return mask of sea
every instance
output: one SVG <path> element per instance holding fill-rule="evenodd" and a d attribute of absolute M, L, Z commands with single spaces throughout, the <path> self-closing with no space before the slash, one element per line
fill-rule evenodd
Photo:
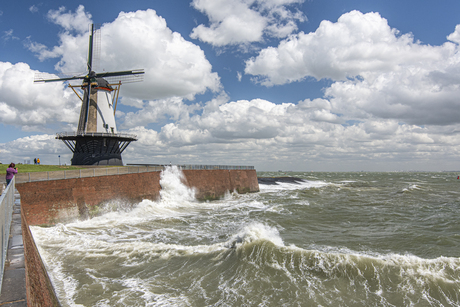
<path fill-rule="evenodd" d="M 460 179 L 452 172 L 257 172 L 258 177 L 294 177 L 299 179 L 293 182 L 276 181 L 271 184 L 260 184 L 260 192 L 245 194 L 230 192 L 221 199 L 213 201 L 199 201 L 194 198 L 195 192 L 184 184 L 184 176 L 176 166 L 165 168 L 161 175 L 161 198 L 157 201 L 144 200 L 134 206 L 115 201 L 105 205 L 101 215 L 90 219 L 47 227 L 30 227 L 62 306 L 460 306 Z"/>

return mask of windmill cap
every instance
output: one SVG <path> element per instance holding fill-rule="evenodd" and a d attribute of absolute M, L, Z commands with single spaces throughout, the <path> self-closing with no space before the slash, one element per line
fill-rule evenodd
<path fill-rule="evenodd" d="M 102 78 L 96 78 L 97 82 L 97 87 L 106 88 L 112 90 L 114 89 L 110 86 L 108 81 Z"/>

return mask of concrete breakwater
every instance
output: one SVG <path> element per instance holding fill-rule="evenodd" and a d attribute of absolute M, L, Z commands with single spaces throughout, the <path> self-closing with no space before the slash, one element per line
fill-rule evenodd
<path fill-rule="evenodd" d="M 115 200 L 134 204 L 146 199 L 156 201 L 160 196 L 160 171 L 104 176 L 17 183 L 16 187 L 21 197 L 22 230 L 24 241 L 27 293 L 27 299 L 29 306 L 60 306 L 55 293 L 28 226 L 37 225 L 52 225 L 81 218 L 86 218 L 98 213 L 99 208 L 105 203 Z M 183 170 L 185 185 L 195 189 L 197 200 L 208 200 L 217 199 L 229 192 L 247 193 L 258 192 L 259 188 L 256 171 L 252 170 Z"/>

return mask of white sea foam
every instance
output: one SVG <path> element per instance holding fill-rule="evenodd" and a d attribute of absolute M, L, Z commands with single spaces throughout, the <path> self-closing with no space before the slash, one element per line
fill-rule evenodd
<path fill-rule="evenodd" d="M 278 246 L 284 246 L 284 243 L 281 237 L 277 228 L 268 226 L 261 223 L 256 222 L 250 224 L 246 226 L 238 233 L 231 238 L 230 242 L 233 242 L 237 244 L 245 244 L 255 242 L 261 240 L 269 241 Z"/>
<path fill-rule="evenodd" d="M 236 247 L 261 241 L 268 241 L 279 247 L 283 251 L 287 253 L 298 252 L 309 254 L 313 253 L 334 267 L 333 262 L 340 260 L 340 262 L 347 261 L 358 262 L 365 259 L 375 261 L 387 266 L 393 266 L 403 268 L 407 274 L 423 276 L 431 276 L 431 278 L 440 278 L 449 282 L 445 269 L 456 271 L 460 264 L 460 259 L 449 257 L 441 257 L 433 259 L 426 259 L 411 255 L 368 253 L 354 251 L 347 248 L 311 246 L 315 249 L 304 249 L 292 244 L 286 247 L 277 228 L 258 222 L 253 222 L 243 227 L 226 241 L 212 244 L 192 245 L 157 243 L 135 240 L 131 242 L 120 240 L 113 242 L 102 240 L 96 236 L 75 231 L 64 225 L 60 225 L 50 228 L 45 228 L 34 226 L 30 228 L 40 241 L 46 241 L 48 245 L 52 243 L 56 243 L 69 254 L 81 254 L 91 258 L 105 258 L 115 256 L 129 260 L 133 252 L 147 256 L 159 257 L 165 259 L 174 256 L 184 256 L 196 254 L 207 254 L 228 249 L 230 247 Z M 68 280 L 68 293 L 75 289 L 72 281 Z M 58 266 L 53 270 L 58 276 L 61 272 L 59 262 L 55 262 Z M 452 282 L 460 282 L 460 280 L 450 280 Z M 42 252 L 47 255 L 46 249 Z M 65 280 L 61 276 L 59 279 Z"/>
<path fill-rule="evenodd" d="M 404 187 L 402 191 L 405 192 L 416 190 L 421 190 L 421 188 L 415 184 L 411 184 L 409 187 L 405 188 Z"/>
<path fill-rule="evenodd" d="M 195 189 L 187 187 L 185 184 L 185 177 L 180 169 L 176 166 L 172 166 L 170 167 L 166 167 L 161 173 L 160 184 L 162 188 L 160 192 L 161 200 L 163 203 L 167 203 L 173 206 L 178 203 L 195 201 Z"/>
<path fill-rule="evenodd" d="M 300 190 L 314 188 L 319 188 L 330 185 L 331 184 L 323 181 L 312 181 L 304 180 L 297 183 L 276 182 L 278 183 L 276 184 L 271 185 L 263 184 L 259 184 L 259 186 L 260 192 L 264 193 L 269 192 L 274 192 L 286 190 Z"/>
<path fill-rule="evenodd" d="M 386 254 L 359 252 L 351 250 L 347 248 L 327 247 L 320 247 L 316 246 L 314 250 L 300 248 L 294 245 L 290 245 L 285 247 L 286 252 L 299 252 L 309 254 L 315 254 L 316 259 L 322 259 L 316 264 L 327 271 L 337 266 L 338 263 L 357 265 L 361 262 L 366 262 L 370 261 L 379 265 L 379 269 L 374 265 L 374 270 L 381 270 L 390 267 L 398 268 L 400 274 L 416 280 L 421 283 L 428 279 L 435 281 L 441 281 L 447 283 L 460 283 L 460 275 L 453 276 L 451 272 L 456 272 L 460 266 L 460 258 L 446 257 L 442 256 L 434 259 L 427 259 L 409 254 L 404 255 L 392 253 Z"/>
<path fill-rule="evenodd" d="M 77 235 L 69 237 L 67 242 L 61 238 L 61 247 L 59 253 L 66 253 L 61 255 L 43 255 L 47 258 L 52 257 L 56 268 L 52 270 L 53 280 L 58 280 L 61 297 L 65 297 L 68 302 L 73 302 L 73 298 L 78 287 L 78 282 L 73 278 L 64 274 L 59 262 L 61 257 L 71 254 L 78 258 L 85 258 L 88 262 L 92 258 L 96 261 L 103 263 L 114 258 L 121 260 L 121 267 L 130 268 L 135 268 L 149 263 L 155 259 L 169 260 L 173 257 L 180 257 L 186 259 L 192 255 L 206 255 L 217 252 L 215 259 L 220 263 L 224 261 L 229 250 L 233 248 L 244 248 L 249 245 L 270 241 L 278 251 L 278 256 L 269 257 L 270 261 L 264 264 L 282 272 L 293 283 L 308 280 L 315 292 L 326 293 L 321 281 L 313 272 L 321 272 L 330 276 L 350 276 L 350 285 L 360 281 L 365 288 L 369 278 L 375 278 L 380 282 L 380 275 L 388 275 L 398 271 L 401 276 L 401 287 L 406 287 L 406 292 L 417 291 L 418 285 L 430 280 L 435 283 L 443 282 L 455 285 L 460 282 L 452 273 L 456 271 L 460 264 L 460 259 L 442 257 L 434 259 L 424 259 L 411 255 L 387 254 L 369 254 L 350 250 L 346 248 L 327 247 L 311 250 L 300 248 L 294 245 L 285 246 L 277 228 L 262 223 L 254 222 L 245 226 L 224 242 L 198 245 L 172 244 L 145 242 L 141 241 L 127 242 L 110 242 L 100 241 L 91 236 Z M 186 302 L 186 297 L 171 297 L 166 294 L 156 294 L 146 283 L 147 281 L 129 277 L 120 281 L 110 280 L 106 282 L 122 284 L 126 289 L 118 292 L 117 296 L 128 297 L 133 290 L 147 302 L 155 301 L 172 302 Z M 381 295 L 385 290 L 381 284 L 377 289 L 366 289 L 370 293 Z M 54 232 L 62 234 L 67 231 L 65 226 L 61 226 L 60 230 Z M 308 275 L 296 275 L 297 270 L 304 270 Z M 261 257 L 258 253 L 254 254 L 250 253 L 247 257 Z M 371 277 L 366 277 L 369 273 L 369 267 L 373 268 Z M 105 282 L 96 280 L 94 284 L 104 284 Z M 248 258 L 247 261 L 254 261 L 254 258 Z M 53 236 L 48 234 L 47 241 Z M 100 306 L 108 306 L 101 302 Z M 240 278 L 249 278 L 244 275 Z"/>
<path fill-rule="evenodd" d="M 49 267 L 46 262 L 44 263 L 47 270 L 50 274 L 49 275 L 54 288 L 57 293 L 59 297 L 65 298 L 65 300 L 73 302 L 74 295 L 77 293 L 79 282 L 70 275 L 65 273 L 63 269 L 63 259 L 54 259 Z M 42 258 L 47 259 L 54 258 L 47 251 L 47 250 L 42 248 L 39 244 L 37 247 Z M 30 226 L 33 233 L 37 234 L 42 227 Z M 82 305 L 73 303 L 72 306 L 79 307 L 85 307 Z"/>
<path fill-rule="evenodd" d="M 114 240 L 106 240 L 110 237 L 105 237 L 104 234 L 99 235 L 92 233 L 88 233 L 73 231 L 71 227 L 60 225 L 50 228 L 44 228 L 33 226 L 31 228 L 39 241 L 44 240 L 49 244 L 61 247 L 63 253 L 74 255 L 81 255 L 87 258 L 109 258 L 116 254 L 118 258 L 126 259 L 126 266 L 139 265 L 139 263 L 134 263 L 131 255 L 134 251 L 138 254 L 145 255 L 141 258 L 158 257 L 167 259 L 173 256 L 184 256 L 196 254 L 207 254 L 228 249 L 228 248 L 256 242 L 259 241 L 268 241 L 278 246 L 285 246 L 277 228 L 260 223 L 255 222 L 245 226 L 238 232 L 232 236 L 227 241 L 211 244 L 190 245 L 176 244 L 156 243 L 136 240 L 128 241 L 118 238 Z"/>
<path fill-rule="evenodd" d="M 74 306 L 91 289 L 101 289 L 106 298 L 100 298 L 93 306 L 135 305 L 150 306 L 192 306 L 237 304 L 246 305 L 267 305 L 282 298 L 288 306 L 300 301 L 313 306 L 325 305 L 396 306 L 430 302 L 435 306 L 448 305 L 459 306 L 455 294 L 460 284 L 460 259 L 445 257 L 426 259 L 408 254 L 398 254 L 373 251 L 357 251 L 339 245 L 346 244 L 329 237 L 331 246 L 309 244 L 318 238 L 309 237 L 311 220 L 303 227 L 300 213 L 313 214 L 315 207 L 308 207 L 309 194 L 299 190 L 335 184 L 321 181 L 307 181 L 301 184 L 261 185 L 262 193 L 238 194 L 229 192 L 221 201 L 199 202 L 192 197 L 193 193 L 181 180 L 180 173 L 172 169 L 162 173 L 162 198 L 154 202 L 145 200 L 133 208 L 108 213 L 91 220 L 48 228 L 30 227 L 38 245 L 44 248 L 43 260 L 52 268 L 49 273 L 59 280 L 58 293 L 69 306 Z M 409 180 L 396 185 L 399 192 L 403 186 L 414 189 L 420 188 Z M 430 292 L 433 287 L 441 290 L 445 299 Z M 296 245 L 285 243 L 295 237 Z M 290 204 L 304 204 L 305 208 L 298 206 Z M 291 218 L 288 214 L 300 214 Z M 281 234 L 286 234 L 284 241 Z M 268 191 L 274 194 L 263 194 Z"/>
<path fill-rule="evenodd" d="M 156 219 L 173 218 L 179 218 L 191 214 L 191 209 L 202 207 L 205 203 L 197 202 L 195 198 L 195 189 L 189 187 L 184 183 L 185 179 L 182 172 L 176 166 L 168 167 L 161 173 L 160 184 L 162 188 L 160 191 L 160 199 L 156 201 L 145 199 L 135 206 L 129 209 L 122 204 L 107 204 L 106 206 L 116 211 L 110 211 L 89 220 L 79 221 L 68 224 L 70 226 L 87 228 L 110 227 L 116 227 L 122 225 L 135 225 L 144 221 Z"/>

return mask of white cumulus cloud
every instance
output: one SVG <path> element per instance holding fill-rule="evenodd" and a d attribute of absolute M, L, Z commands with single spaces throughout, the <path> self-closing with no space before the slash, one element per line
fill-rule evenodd
<path fill-rule="evenodd" d="M 297 22 L 306 20 L 306 17 L 299 10 L 291 10 L 288 8 L 294 4 L 302 3 L 305 0 L 281 0 L 277 1 L 271 0 L 195 0 L 191 3 L 193 7 L 208 16 L 210 24 L 209 27 L 201 24 L 194 28 L 191 34 L 191 37 L 216 46 L 235 45 L 246 45 L 255 42 L 262 42 L 265 34 L 269 37 L 285 37 L 297 29 Z"/>
<path fill-rule="evenodd" d="M 372 117 L 388 119 L 396 119 L 417 125 L 430 124 L 444 125 L 460 122 L 460 103 L 457 97 L 460 95 L 460 57 L 458 44 L 447 42 L 440 46 L 424 45 L 418 42 L 409 34 L 402 34 L 389 26 L 387 21 L 377 13 L 362 13 L 354 10 L 341 16 L 336 23 L 324 20 L 315 32 L 294 35 L 280 43 L 278 47 L 270 47 L 261 51 L 258 56 L 247 61 L 244 73 L 254 75 L 255 81 L 268 86 L 280 85 L 303 80 L 308 77 L 319 79 L 330 79 L 334 81 L 331 86 L 325 89 L 326 97 L 331 101 L 334 113 L 341 114 L 348 119 L 364 119 Z M 448 37 L 452 41 L 456 40 L 458 29 Z"/>
<path fill-rule="evenodd" d="M 405 63 L 416 63 L 422 61 L 441 60 L 440 54 L 430 52 L 430 46 L 425 47 L 413 41 L 413 37 L 409 34 L 399 35 L 397 30 L 390 28 L 386 20 L 377 13 L 364 14 L 356 10 L 341 16 L 335 24 L 329 21 L 322 21 L 318 29 L 314 32 L 306 34 L 302 32 L 281 42 L 278 47 L 270 47 L 262 50 L 258 56 L 247 61 L 245 72 L 252 75 L 260 76 L 259 82 L 268 86 L 288 83 L 301 80 L 307 77 L 313 77 L 317 79 L 329 78 L 333 80 L 343 80 L 349 77 L 354 77 L 368 73 L 393 71 Z"/>
<path fill-rule="evenodd" d="M 12 64 L 8 62 L 0 62 L 0 120 L 2 123 L 20 127 L 24 130 L 46 131 L 46 126 L 50 124 L 58 124 L 66 127 L 70 124 L 75 124 L 78 119 L 81 102 L 73 93 L 71 89 L 67 88 L 61 83 L 34 84 L 34 75 L 39 72 L 31 69 L 28 64 L 22 63 Z"/>
<path fill-rule="evenodd" d="M 66 9 L 63 5 L 57 10 L 50 10 L 48 13 L 48 18 L 53 22 L 63 27 L 67 31 L 76 31 L 82 33 L 86 32 L 89 26 L 92 22 L 91 18 L 92 16 L 87 11 L 86 13 L 83 5 L 79 5 L 75 12 L 67 11 L 66 13 Z"/>
<path fill-rule="evenodd" d="M 411 161 L 416 156 L 421 168 L 429 159 L 444 159 L 452 162 L 455 158 L 455 151 L 460 149 L 460 141 L 458 137 L 460 125 L 432 126 L 423 127 L 403 123 L 390 119 L 367 119 L 348 126 L 342 118 L 332 112 L 333 104 L 326 99 L 304 100 L 298 103 L 277 104 L 261 99 L 229 101 L 210 102 L 204 106 L 200 114 L 183 115 L 177 120 L 163 126 L 159 132 L 154 130 L 138 127 L 133 128 L 128 131 L 139 135 L 139 141 L 131 144 L 129 154 L 131 161 L 141 161 L 142 157 L 153 155 L 156 162 L 167 163 L 171 160 L 182 163 L 191 163 L 218 164 L 227 163 L 256 165 L 261 169 L 272 169 L 274 163 L 280 167 L 287 167 L 295 169 L 315 169 L 316 165 L 327 167 L 328 163 L 334 163 L 334 169 L 345 170 L 364 168 L 368 169 L 381 170 L 385 163 L 399 161 L 393 166 L 405 167 L 404 161 Z M 337 158 L 345 162 L 342 166 L 336 164 Z"/>
<path fill-rule="evenodd" d="M 144 81 L 140 84 L 132 84 L 122 88 L 123 95 L 137 99 L 157 99 L 175 96 L 193 100 L 195 95 L 209 91 L 221 91 L 220 77 L 214 72 L 203 51 L 196 45 L 184 39 L 179 33 L 171 31 L 162 17 L 158 16 L 154 10 L 149 9 L 144 11 L 140 10 L 135 12 L 121 12 L 113 22 L 102 25 L 101 50 L 99 69 L 107 71 L 117 71 L 133 69 L 145 69 Z M 55 58 L 60 59 L 55 67 L 57 71 L 66 73 L 73 72 L 85 72 L 87 59 L 88 27 L 91 15 L 85 12 L 84 7 L 79 6 L 75 13 L 66 13 L 65 8 L 49 12 L 50 19 L 63 27 L 64 31 L 59 34 L 60 45 L 50 48 L 38 42 L 29 41 L 28 48 L 36 53 L 40 60 Z"/>

